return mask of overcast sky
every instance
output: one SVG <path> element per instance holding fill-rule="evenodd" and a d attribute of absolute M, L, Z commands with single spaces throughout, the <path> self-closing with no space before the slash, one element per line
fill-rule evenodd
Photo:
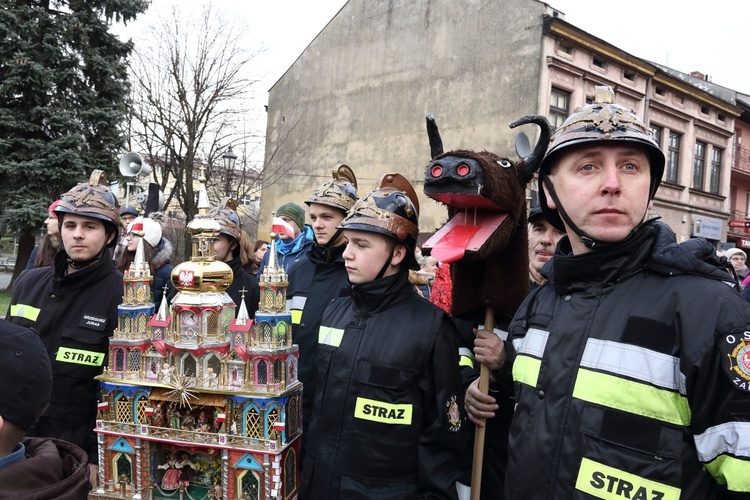
<path fill-rule="evenodd" d="M 750 95 L 750 63 L 744 55 L 750 46 L 750 31 L 747 26 L 750 15 L 750 0 L 713 0 L 709 2 L 687 2 L 683 0 L 628 0 L 624 2 L 593 2 L 582 0 L 550 0 L 550 5 L 565 13 L 565 20 L 635 56 L 687 73 L 696 70 L 711 76 L 712 82 Z M 254 78 L 260 78 L 255 97 L 256 107 L 262 111 L 270 88 L 347 1 L 341 0 L 212 0 L 212 6 L 247 26 L 245 42 L 250 53 L 264 47 L 264 52 L 255 58 L 250 69 Z M 185 12 L 199 13 L 204 0 L 154 0 L 148 13 L 121 31 L 124 39 L 133 38 L 137 43 L 140 33 L 151 25 L 157 17 L 167 15 L 171 5 L 176 4 Z"/>

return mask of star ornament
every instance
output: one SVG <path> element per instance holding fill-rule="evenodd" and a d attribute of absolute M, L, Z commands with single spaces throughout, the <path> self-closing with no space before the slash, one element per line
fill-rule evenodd
<path fill-rule="evenodd" d="M 165 394 L 171 399 L 174 399 L 178 401 L 181 407 L 187 406 L 192 411 L 192 407 L 190 403 L 190 399 L 199 399 L 191 390 L 195 385 L 195 382 L 192 377 L 188 377 L 183 374 L 174 376 L 170 385 L 173 389 Z"/>

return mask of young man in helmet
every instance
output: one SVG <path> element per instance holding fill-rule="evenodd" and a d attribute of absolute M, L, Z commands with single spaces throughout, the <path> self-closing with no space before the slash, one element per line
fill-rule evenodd
<path fill-rule="evenodd" d="M 550 222 L 568 235 L 559 242 L 553 261 L 542 270 L 549 282 L 535 290 L 521 306 L 509 328 L 513 341 L 505 343 L 503 371 L 511 368 L 516 387 L 517 404 L 510 433 L 506 491 L 509 498 L 734 498 L 747 497 L 750 490 L 750 362 L 747 351 L 750 312 L 724 268 L 726 263 L 704 239 L 677 244 L 670 227 L 646 216 L 662 177 L 665 160 L 646 125 L 630 111 L 613 103 L 612 89 L 598 87 L 596 101 L 570 116 L 555 133 L 540 168 L 541 205 Z"/>
<path fill-rule="evenodd" d="M 307 439 L 307 431 L 312 414 L 316 368 L 316 355 L 318 340 L 318 331 L 325 308 L 335 298 L 345 295 L 348 288 L 346 271 L 342 254 L 346 246 L 342 230 L 339 226 L 357 200 L 357 186 L 355 174 L 347 165 L 339 165 L 333 172 L 333 178 L 316 188 L 305 202 L 309 207 L 309 212 L 316 241 L 303 258 L 291 266 L 288 275 L 287 303 L 292 315 L 293 342 L 299 346 L 298 378 L 304 384 L 303 401 L 303 428 L 301 454 L 303 458 Z"/>
<path fill-rule="evenodd" d="M 94 432 L 97 408 L 98 384 L 93 378 L 102 372 L 108 349 L 108 340 L 117 325 L 117 307 L 122 301 L 123 290 L 122 275 L 113 265 L 109 249 L 117 243 L 119 216 L 117 199 L 107 186 L 106 177 L 102 171 L 94 170 L 88 183 L 80 183 L 62 196 L 54 210 L 58 218 L 63 249 L 56 254 L 53 266 L 24 271 L 13 286 L 9 318 L 12 322 L 34 328 L 39 334 L 52 361 L 53 389 L 50 405 L 28 435 L 59 438 L 76 444 L 87 453 L 92 473 L 97 467 L 97 444 Z"/>
<path fill-rule="evenodd" d="M 214 243 L 214 250 L 216 259 L 227 263 L 233 271 L 233 282 L 226 291 L 237 306 L 236 315 L 240 310 L 240 304 L 244 300 L 249 316 L 253 318 L 259 306 L 260 292 L 258 279 L 243 270 L 240 254 L 240 248 L 242 235 L 240 219 L 235 210 L 234 199 L 225 199 L 220 207 L 211 209 L 209 215 L 220 224 L 221 231 Z"/>
<path fill-rule="evenodd" d="M 412 186 L 400 174 L 384 174 L 378 183 L 378 188 L 356 204 L 341 224 L 347 244 L 343 254 L 350 285 L 350 295 L 333 301 L 325 311 L 318 334 L 317 375 L 315 399 L 302 475 L 301 495 L 311 499 L 380 497 L 387 498 L 455 498 L 463 438 L 460 431 L 462 422 L 461 379 L 458 365 L 455 327 L 443 311 L 422 298 L 408 282 L 408 269 L 417 267 L 414 251 L 418 232 L 418 201 Z"/>

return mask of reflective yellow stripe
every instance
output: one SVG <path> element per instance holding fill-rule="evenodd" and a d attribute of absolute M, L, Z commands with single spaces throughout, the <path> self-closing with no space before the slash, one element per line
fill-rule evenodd
<path fill-rule="evenodd" d="M 11 317 L 18 317 L 30 320 L 31 321 L 36 321 L 40 312 L 40 309 L 29 305 L 21 304 L 15 304 L 11 305 L 10 312 Z"/>
<path fill-rule="evenodd" d="M 61 362 L 94 366 L 102 366 L 104 359 L 104 354 L 99 352 L 88 351 L 61 347 L 58 351 L 55 359 Z"/>
<path fill-rule="evenodd" d="M 705 464 L 705 467 L 719 484 L 727 484 L 727 488 L 731 491 L 744 492 L 750 492 L 750 474 L 747 473 L 750 469 L 750 461 L 736 458 L 726 455 L 721 455 L 714 460 Z"/>
<path fill-rule="evenodd" d="M 691 412 L 686 398 L 678 393 L 654 387 L 643 383 L 631 381 L 611 375 L 579 368 L 574 390 L 573 397 L 586 401 L 674 424 L 686 426 L 691 423 Z"/>
<path fill-rule="evenodd" d="M 338 329 L 321 325 L 319 331 L 319 344 L 323 344 L 330 345 L 336 347 L 340 346 L 343 337 L 344 331 L 343 329 Z"/>
<path fill-rule="evenodd" d="M 291 310 L 291 316 L 292 324 L 297 325 L 299 325 L 301 321 L 302 311 L 300 310 Z"/>
<path fill-rule="evenodd" d="M 459 359 L 459 366 L 466 366 L 472 368 L 474 368 L 474 362 L 472 358 L 468 356 L 460 356 Z"/>
<path fill-rule="evenodd" d="M 356 403 L 354 416 L 356 418 L 389 424 L 404 425 L 410 425 L 412 421 L 412 404 L 392 404 L 364 398 L 358 397 Z"/>
<path fill-rule="evenodd" d="M 534 387 L 536 386 L 541 365 L 541 360 L 523 355 L 518 355 L 515 360 L 512 371 L 513 377 L 514 380 Z"/>
<path fill-rule="evenodd" d="M 576 489 L 600 499 L 613 500 L 632 499 L 636 498 L 670 500 L 679 500 L 681 489 L 644 478 L 597 462 L 583 457 L 576 482 Z"/>

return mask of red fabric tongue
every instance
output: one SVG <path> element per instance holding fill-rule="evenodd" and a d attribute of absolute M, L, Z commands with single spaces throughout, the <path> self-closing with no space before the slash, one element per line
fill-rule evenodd
<path fill-rule="evenodd" d="M 507 216 L 507 213 L 496 213 L 480 212 L 476 214 L 468 214 L 468 222 L 466 213 L 462 212 L 457 214 L 443 226 L 430 238 L 423 244 L 423 248 L 430 249 L 430 255 L 442 263 L 452 263 L 462 259 L 467 251 L 477 251 L 503 222 Z"/>

